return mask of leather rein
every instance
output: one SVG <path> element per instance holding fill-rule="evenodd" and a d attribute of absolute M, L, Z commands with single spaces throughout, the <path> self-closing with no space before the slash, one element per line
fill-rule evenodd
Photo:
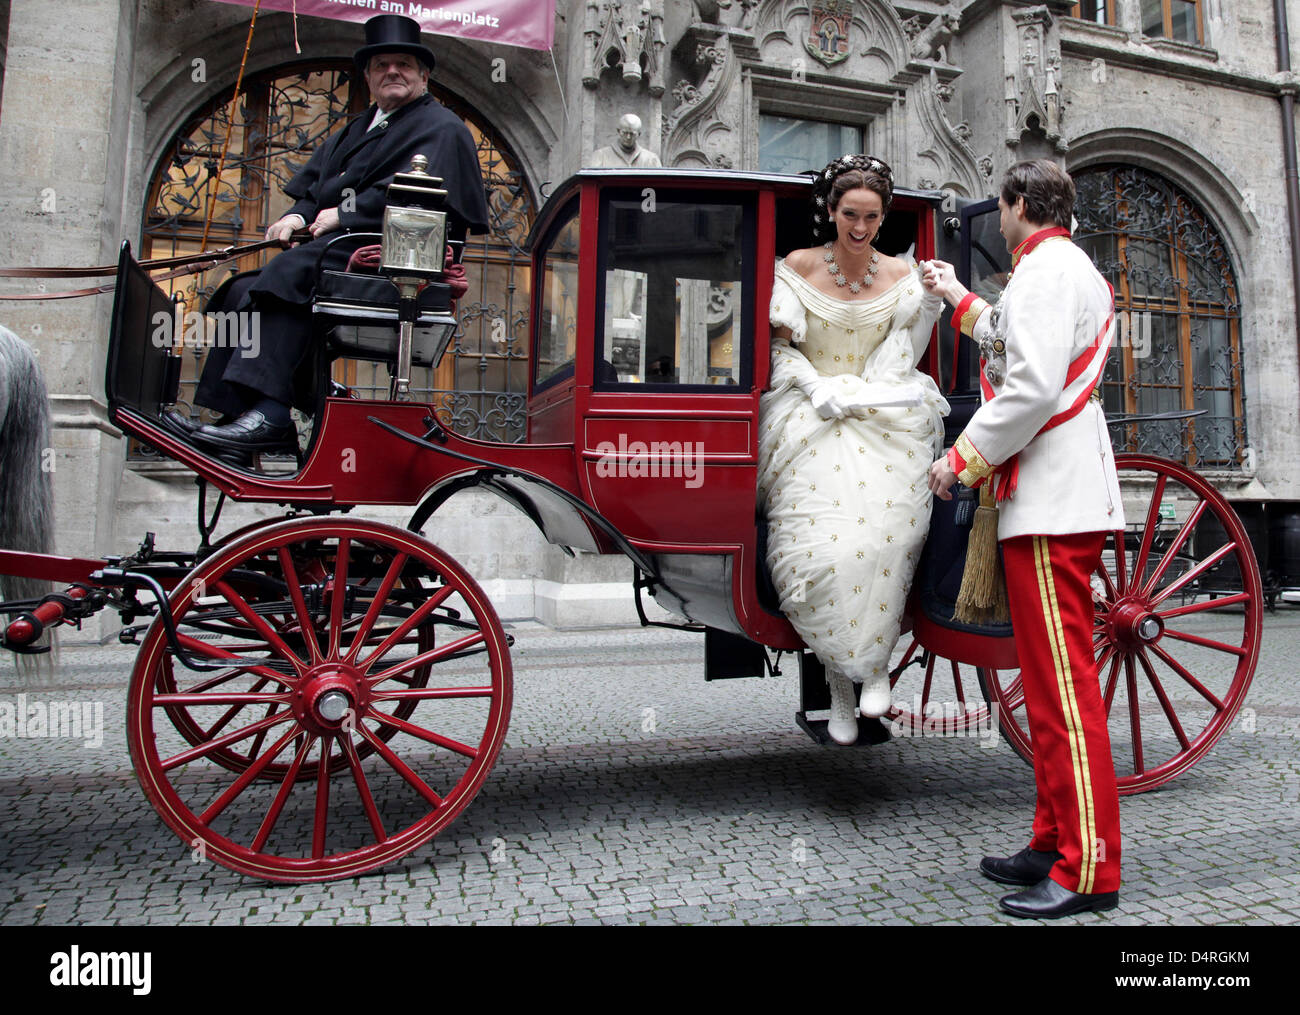
<path fill-rule="evenodd" d="M 308 230 L 297 230 L 286 240 L 273 239 L 186 255 L 142 261 L 138 264 L 147 271 L 166 270 L 165 274 L 153 277 L 156 283 L 184 275 L 201 273 L 223 263 L 272 246 L 286 248 L 295 243 L 309 241 L 312 237 Z M 118 269 L 116 264 L 82 268 L 66 267 L 26 267 L 0 268 L 0 278 L 77 278 L 115 276 Z M 64 299 L 103 294 L 115 290 L 116 281 L 104 285 L 51 293 L 44 292 L 12 295 L 0 294 L 0 301 L 39 300 Z"/>

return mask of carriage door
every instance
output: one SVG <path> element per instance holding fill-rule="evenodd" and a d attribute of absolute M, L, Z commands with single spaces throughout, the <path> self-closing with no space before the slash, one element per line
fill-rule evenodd
<path fill-rule="evenodd" d="M 949 242 L 941 245 L 939 256 L 954 263 L 958 277 L 969 290 L 991 303 L 995 303 L 1010 276 L 1010 257 L 1000 231 L 997 199 L 989 199 L 963 205 L 959 203 L 955 216 L 945 216 L 942 232 Z M 941 386 L 953 409 L 946 421 L 947 439 L 949 443 L 960 433 L 979 404 L 978 355 L 972 342 L 956 335 L 950 325 L 950 315 L 941 314 Z"/>
<path fill-rule="evenodd" d="M 605 188 L 601 195 L 591 392 L 578 438 L 584 482 L 595 505 L 632 538 L 657 539 L 670 532 L 683 542 L 729 538 L 737 528 L 739 514 L 752 531 L 752 514 L 735 511 L 736 504 L 753 501 L 753 478 L 735 467 L 752 464 L 757 396 L 753 384 L 754 250 L 757 194 L 713 189 L 673 190 L 662 188 Z M 684 507 L 700 527 L 682 523 Z M 748 485 L 739 502 L 733 497 Z"/>

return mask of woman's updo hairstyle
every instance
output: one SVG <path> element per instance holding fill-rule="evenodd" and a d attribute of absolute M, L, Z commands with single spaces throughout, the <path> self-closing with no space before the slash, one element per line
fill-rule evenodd
<path fill-rule="evenodd" d="M 888 213 L 892 201 L 893 189 L 892 169 L 880 159 L 860 154 L 844 156 L 829 163 L 818 176 L 812 189 L 813 233 L 815 242 L 821 243 L 836 238 L 836 230 L 830 219 L 830 212 L 837 207 L 844 194 L 854 189 L 865 188 L 879 195 L 882 202 L 882 217 Z"/>

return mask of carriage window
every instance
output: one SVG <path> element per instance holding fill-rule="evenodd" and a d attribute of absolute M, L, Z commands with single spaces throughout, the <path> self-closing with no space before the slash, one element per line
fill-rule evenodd
<path fill-rule="evenodd" d="M 997 200 L 990 199 L 968 205 L 961 210 L 962 261 L 959 274 L 970 290 L 991 304 L 996 303 L 1010 276 L 1010 256 L 1000 230 Z M 954 347 L 960 349 L 960 366 L 956 383 L 959 390 L 970 392 L 978 391 L 978 358 L 971 353 L 969 344 L 963 342 Z M 952 378 L 946 372 L 942 382 L 947 385 Z"/>
<path fill-rule="evenodd" d="M 744 336 L 748 334 L 743 276 L 747 226 L 744 206 L 734 203 L 665 200 L 662 195 L 648 201 L 639 194 L 633 199 L 610 199 L 603 217 L 603 318 L 595 371 L 596 386 L 640 384 L 658 386 L 748 386 L 750 371 Z"/>
<path fill-rule="evenodd" d="M 579 228 L 578 203 L 574 201 L 568 220 L 553 230 L 543 260 L 539 301 L 537 350 L 534 362 L 535 377 L 534 388 L 542 387 L 573 367 L 576 343 L 578 303 L 578 280 Z"/>

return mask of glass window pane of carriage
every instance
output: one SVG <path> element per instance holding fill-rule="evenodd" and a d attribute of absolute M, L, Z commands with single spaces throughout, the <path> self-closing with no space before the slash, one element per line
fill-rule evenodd
<path fill-rule="evenodd" d="M 744 206 L 734 203 L 707 203 L 658 199 L 652 212 L 644 209 L 641 197 L 634 200 L 610 199 L 605 212 L 605 287 L 602 336 L 596 361 L 596 384 L 639 383 L 650 385 L 737 385 L 741 379 L 742 322 L 744 309 L 743 268 Z"/>
<path fill-rule="evenodd" d="M 1000 231 L 1000 213 L 994 205 L 988 211 L 968 217 L 964 229 L 963 244 L 969 245 L 969 290 L 990 303 L 996 303 L 1010 276 L 1010 255 Z M 978 391 L 979 360 L 977 355 L 968 355 L 967 360 L 968 376 L 960 380 L 960 386 L 969 391 Z"/>
<path fill-rule="evenodd" d="M 766 114 L 760 114 L 759 171 L 797 174 L 810 170 L 819 170 L 832 160 L 846 153 L 862 152 L 862 128 L 845 124 Z"/>
<path fill-rule="evenodd" d="M 997 207 L 970 218 L 970 290 L 991 303 L 995 303 L 1009 278 L 1010 259 L 1005 240 L 1000 231 L 1000 221 Z"/>
<path fill-rule="evenodd" d="M 544 259 L 535 374 L 538 387 L 573 364 L 576 344 L 578 296 L 579 221 L 576 202 L 572 217 L 553 234 Z"/>

